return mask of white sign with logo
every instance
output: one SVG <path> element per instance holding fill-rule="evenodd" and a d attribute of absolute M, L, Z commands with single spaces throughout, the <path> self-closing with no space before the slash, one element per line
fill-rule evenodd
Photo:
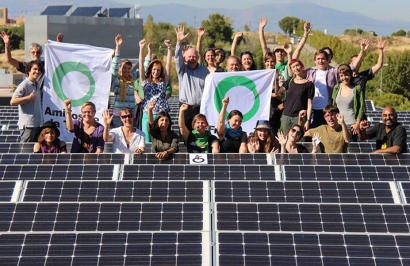
<path fill-rule="evenodd" d="M 72 100 L 72 119 L 81 119 L 81 105 L 88 101 L 93 102 L 96 106 L 96 121 L 101 123 L 102 113 L 107 107 L 111 83 L 111 61 L 112 49 L 96 47 L 82 44 L 76 44 L 48 41 L 45 46 L 45 75 L 43 95 L 43 107 L 44 121 L 52 120 L 56 123 L 61 132 L 60 139 L 71 142 L 73 138 L 72 134 L 66 130 L 65 123 L 65 109 L 64 100 L 68 98 Z"/>

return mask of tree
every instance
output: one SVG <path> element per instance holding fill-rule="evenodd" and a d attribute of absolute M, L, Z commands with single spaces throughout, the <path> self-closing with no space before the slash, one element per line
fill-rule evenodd
<path fill-rule="evenodd" d="M 402 29 L 398 30 L 398 31 L 391 34 L 391 36 L 406 36 L 406 34 L 407 34 L 405 30 Z"/>
<path fill-rule="evenodd" d="M 285 17 L 278 22 L 279 26 L 283 31 L 285 34 L 292 33 L 293 33 L 294 30 L 296 30 L 298 25 L 300 21 L 300 19 L 295 17 L 294 17 L 289 16 Z"/>
<path fill-rule="evenodd" d="M 232 22 L 229 18 L 222 15 L 218 13 L 214 13 L 210 15 L 208 20 L 203 20 L 201 24 L 206 30 L 207 38 L 204 38 L 204 42 L 203 47 L 209 47 L 214 48 L 216 42 L 220 42 L 224 43 L 226 42 L 231 43 L 232 39 L 233 31 Z"/>
<path fill-rule="evenodd" d="M 251 31 L 249 26 L 250 25 L 246 24 L 244 26 L 244 31 L 247 32 Z"/>

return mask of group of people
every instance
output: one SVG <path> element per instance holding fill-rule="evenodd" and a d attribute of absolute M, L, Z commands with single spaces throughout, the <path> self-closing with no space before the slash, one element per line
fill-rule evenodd
<path fill-rule="evenodd" d="M 299 141 L 312 140 L 313 152 L 339 153 L 346 152 L 348 142 L 377 137 L 375 153 L 407 153 L 406 129 L 397 122 L 397 114 L 393 107 L 383 108 L 382 123 L 371 128 L 366 118 L 364 105 L 366 84 L 382 66 L 385 42 L 381 37 L 377 44 L 379 54 L 377 63 L 367 71 L 359 71 L 364 54 L 370 44 L 369 40 L 362 41 L 359 54 L 352 57 L 351 62 L 334 67 L 329 66 L 334 54 L 328 46 L 314 53 L 315 68 L 305 68 L 299 57 L 312 28 L 309 22 L 304 22 L 304 33 L 294 52 L 290 44 L 276 47 L 270 52 L 265 39 L 264 30 L 268 20 L 262 17 L 259 27 L 259 34 L 266 69 L 276 69 L 276 78 L 272 88 L 270 121 L 257 121 L 254 132 L 247 134 L 241 127 L 243 116 L 240 110 L 231 110 L 226 120 L 229 98 L 223 99 L 215 134 L 209 131 L 206 117 L 199 113 L 206 76 L 212 72 L 251 71 L 257 69 L 251 51 L 243 51 L 239 58 L 235 55 L 238 40 L 244 35 L 240 32 L 235 34 L 230 56 L 225 60 L 224 49 L 208 49 L 200 57 L 202 42 L 207 30 L 199 27 L 197 47 L 185 47 L 184 42 L 188 34 L 182 24 L 176 28 L 176 38 L 175 61 L 179 84 L 179 136 L 171 130 L 170 108 L 168 104 L 172 55 L 172 44 L 170 40 L 164 40 L 167 51 L 165 68 L 152 52 L 152 44 L 143 39 L 139 43 L 139 70 L 133 73 L 131 60 L 120 59 L 120 52 L 123 41 L 121 35 L 115 36 L 115 49 L 112 62 L 112 90 L 115 96 L 112 112 L 106 110 L 103 114 L 103 126 L 95 121 L 96 106 L 91 102 L 83 103 L 81 120 L 73 120 L 71 114 L 71 99 L 65 100 L 66 129 L 74 134 L 71 151 L 80 153 L 103 152 L 105 142 L 113 142 L 115 152 L 145 153 L 145 142 L 152 142 L 152 150 L 158 158 L 165 158 L 178 151 L 178 141 L 182 138 L 189 152 L 214 153 L 278 153 L 300 153 L 309 152 Z M 66 144 L 58 139 L 60 132 L 51 120 L 43 124 L 41 95 L 44 72 L 40 45 L 32 44 L 29 51 L 33 60 L 27 63 L 18 61 L 11 57 L 9 36 L 4 31 L 1 35 L 5 44 L 7 61 L 28 76 L 14 91 L 10 104 L 19 106 L 19 126 L 22 142 L 35 141 L 34 152 L 66 152 Z M 148 47 L 148 55 L 144 58 L 144 47 Z M 62 35 L 58 34 L 57 40 L 62 42 Z"/>

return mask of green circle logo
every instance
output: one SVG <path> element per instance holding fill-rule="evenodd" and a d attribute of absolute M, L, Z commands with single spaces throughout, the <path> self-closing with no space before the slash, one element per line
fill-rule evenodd
<path fill-rule="evenodd" d="M 226 78 L 219 82 L 215 89 L 214 98 L 214 103 L 216 108 L 219 113 L 222 108 L 222 101 L 225 97 L 226 93 L 231 89 L 238 86 L 242 86 L 245 87 L 251 91 L 254 97 L 254 103 L 251 109 L 245 114 L 243 114 L 243 118 L 242 122 L 245 122 L 249 120 L 254 116 L 255 116 L 260 106 L 260 100 L 258 91 L 256 89 L 256 84 L 250 79 L 246 77 L 242 76 L 232 76 Z M 228 112 L 224 115 L 227 117 L 229 113 Z M 249 98 L 244 100 L 250 100 Z"/>
<path fill-rule="evenodd" d="M 73 72 L 79 72 L 87 77 L 90 83 L 90 87 L 85 96 L 79 99 L 72 99 L 71 103 L 73 107 L 77 107 L 82 105 L 85 102 L 89 101 L 92 97 L 95 91 L 95 81 L 91 73 L 91 70 L 85 65 L 79 62 L 72 62 L 68 61 L 60 64 L 55 70 L 52 79 L 53 87 L 58 97 L 63 101 L 68 98 L 64 93 L 62 87 L 62 80 L 68 73 Z"/>

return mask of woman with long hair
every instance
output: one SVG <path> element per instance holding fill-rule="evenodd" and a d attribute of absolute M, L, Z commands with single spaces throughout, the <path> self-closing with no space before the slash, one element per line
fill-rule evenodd
<path fill-rule="evenodd" d="M 299 143 L 298 143 L 303 136 L 304 134 L 304 130 L 302 126 L 298 124 L 294 124 L 288 131 L 285 136 L 282 132 L 278 132 L 276 139 L 277 139 L 281 146 L 281 153 L 309 153 L 308 149 L 303 145 Z M 318 145 L 316 141 L 312 141 L 312 153 L 316 153 Z M 318 134 L 313 137 L 318 137 Z"/>
<path fill-rule="evenodd" d="M 135 153 L 140 154 L 145 152 L 145 136 L 143 132 L 133 126 L 133 115 L 132 110 L 128 108 L 125 108 L 120 111 L 120 117 L 122 121 L 123 126 L 115 128 L 109 129 L 109 125 L 110 125 L 114 116 L 110 114 L 109 110 L 105 110 L 103 114 L 103 118 L 105 126 L 103 135 L 104 141 L 109 142 L 113 142 L 113 149 L 115 153 Z"/>
<path fill-rule="evenodd" d="M 365 119 L 365 105 L 364 92 L 360 85 L 353 85 L 353 72 L 349 65 L 343 64 L 338 66 L 338 74 L 340 83 L 335 86 L 333 90 L 332 98 L 333 102 L 339 109 L 340 113 L 344 116 L 345 122 L 351 132 L 352 136 L 352 141 L 357 141 L 358 132 L 360 128 L 360 122 Z"/>
<path fill-rule="evenodd" d="M 280 147 L 278 142 L 272 133 L 270 126 L 269 121 L 265 120 L 258 120 L 256 124 L 255 131 L 248 137 L 248 141 L 247 145 L 249 153 L 278 153 Z"/>
<path fill-rule="evenodd" d="M 40 134 L 38 138 L 38 142 L 35 143 L 33 149 L 34 153 L 67 153 L 66 142 L 59 140 L 60 132 L 56 125 L 53 121 L 46 121 L 41 128 Z"/>
<path fill-rule="evenodd" d="M 158 112 L 155 120 L 154 121 L 153 110 L 155 106 L 155 102 L 149 102 L 148 108 L 149 133 L 151 136 L 152 143 L 151 147 L 153 152 L 157 158 L 162 159 L 167 158 L 171 154 L 178 152 L 179 137 L 176 133 L 172 131 L 171 127 L 172 125 L 172 121 L 170 116 L 168 112 L 164 111 Z"/>
<path fill-rule="evenodd" d="M 143 88 L 145 97 L 143 103 L 142 131 L 145 133 L 147 143 L 151 141 L 151 139 L 148 130 L 148 103 L 152 102 L 156 103 L 153 109 L 154 120 L 159 111 L 164 111 L 169 112 L 170 110 L 167 99 L 166 92 L 167 84 L 169 80 L 170 71 L 171 69 L 172 51 L 171 40 L 165 40 L 164 43 L 168 49 L 166 61 L 166 66 L 164 69 L 162 62 L 157 59 L 152 61 L 148 66 L 145 75 L 141 74 L 140 79 L 140 83 Z M 143 49 L 146 43 L 145 38 L 139 42 L 140 50 L 139 59 L 141 63 L 143 59 Z M 140 63 L 139 68 L 140 73 L 144 73 L 143 65 Z"/>
<path fill-rule="evenodd" d="M 96 108 L 93 102 L 85 102 L 81 107 L 81 120 L 73 120 L 71 116 L 71 99 L 65 99 L 66 126 L 67 130 L 74 134 L 74 137 L 72 142 L 71 153 L 102 153 L 104 149 L 104 145 L 105 143 L 103 137 L 104 126 L 99 123 L 95 121 Z"/>
<path fill-rule="evenodd" d="M 210 73 L 215 72 L 224 72 L 224 69 L 216 64 L 215 53 L 214 49 L 210 48 L 208 48 L 205 52 L 203 56 L 204 64 L 208 69 Z"/>
<path fill-rule="evenodd" d="M 120 118 L 120 111 L 124 108 L 130 108 L 134 114 L 136 106 L 142 102 L 142 100 L 137 91 L 135 87 L 135 82 L 138 78 L 139 75 L 138 72 L 131 72 L 132 68 L 132 64 L 130 60 L 126 59 L 120 60 L 120 52 L 123 41 L 122 36 L 118 34 L 115 38 L 116 47 L 114 56 L 112 62 L 112 90 L 115 95 L 115 99 L 113 108 L 113 112 L 114 118 L 113 117 L 112 127 L 114 128 L 122 126 L 122 121 Z M 136 126 L 136 121 L 132 123 Z"/>
<path fill-rule="evenodd" d="M 225 125 L 225 119 L 227 107 L 229 103 L 229 97 L 227 97 L 222 100 L 222 107 L 219 115 L 217 127 L 217 132 L 220 143 L 220 153 L 247 153 L 247 134 L 243 131 L 241 126 L 243 117 L 242 113 L 238 110 L 232 110 L 228 115 L 228 120 Z"/>

